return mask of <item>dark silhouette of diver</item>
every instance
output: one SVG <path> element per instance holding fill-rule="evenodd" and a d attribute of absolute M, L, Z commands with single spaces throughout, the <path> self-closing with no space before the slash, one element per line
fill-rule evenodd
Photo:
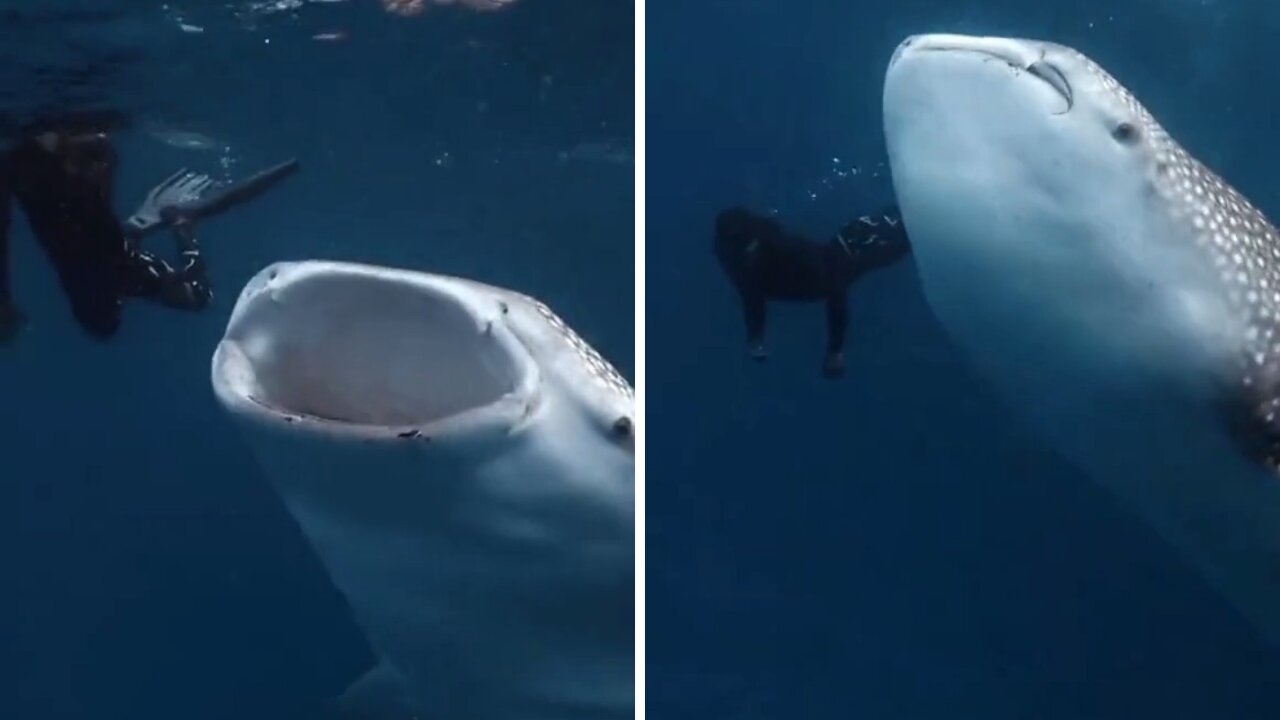
<path fill-rule="evenodd" d="M 716 217 L 714 249 L 720 264 L 741 297 L 750 355 L 757 360 L 765 359 L 764 340 L 767 302 L 772 301 L 814 302 L 826 301 L 827 345 L 823 368 L 824 375 L 833 378 L 843 375 L 843 353 L 847 324 L 847 296 L 850 285 L 866 272 L 892 264 L 910 252 L 910 246 L 896 206 L 890 205 L 874 216 L 864 216 L 848 223 L 828 242 L 820 243 L 784 231 L 777 221 L 739 207 L 724 210 Z"/>
<path fill-rule="evenodd" d="M 114 337 L 120 325 L 124 298 L 144 298 L 173 308 L 196 311 L 205 308 L 213 296 L 195 233 L 195 223 L 255 197 L 298 169 L 293 159 L 225 189 L 206 194 L 214 184 L 206 176 L 180 171 L 153 189 L 135 213 L 122 224 L 113 210 L 115 172 L 119 159 L 106 133 L 97 128 L 78 127 L 71 122 L 26 132 L 0 159 L 0 345 L 15 339 L 26 319 L 13 299 L 9 263 L 10 198 L 16 199 L 44 253 L 53 266 L 77 323 L 92 337 L 104 340 Z M 140 248 L 143 237 L 166 228 L 173 231 L 181 260 L 179 269 Z"/>

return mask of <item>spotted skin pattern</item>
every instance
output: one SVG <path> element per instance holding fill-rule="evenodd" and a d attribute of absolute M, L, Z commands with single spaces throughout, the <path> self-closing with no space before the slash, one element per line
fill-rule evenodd
<path fill-rule="evenodd" d="M 611 390 L 630 400 L 634 399 L 634 390 L 618 371 L 545 304 L 529 296 L 523 296 L 575 350 L 591 372 L 592 377 Z"/>
<path fill-rule="evenodd" d="M 1152 155 L 1152 187 L 1166 203 L 1176 222 L 1193 230 L 1194 241 L 1215 269 L 1231 308 L 1246 321 L 1239 355 L 1238 402 L 1228 403 L 1239 438 L 1257 460 L 1280 472 L 1280 356 L 1280 234 L 1264 214 L 1224 180 L 1185 150 L 1160 124 L 1133 94 L 1098 64 L 1074 49 L 1054 44 L 1055 51 L 1071 56 L 1129 109 L 1136 120 L 1136 141 L 1144 143 Z"/>

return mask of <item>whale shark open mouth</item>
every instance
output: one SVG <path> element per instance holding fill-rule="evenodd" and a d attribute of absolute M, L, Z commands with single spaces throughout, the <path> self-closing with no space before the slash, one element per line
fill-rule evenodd
<path fill-rule="evenodd" d="M 292 270 L 288 267 L 267 269 L 247 287 L 214 361 L 215 386 L 286 420 L 302 417 L 339 423 L 380 427 L 422 426 L 496 403 L 520 387 L 527 372 L 518 343 L 501 325 L 502 302 L 475 292 L 449 278 L 414 282 L 346 268 Z"/>

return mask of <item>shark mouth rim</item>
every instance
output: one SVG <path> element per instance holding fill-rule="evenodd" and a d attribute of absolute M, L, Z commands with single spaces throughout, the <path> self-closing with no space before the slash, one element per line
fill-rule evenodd
<path fill-rule="evenodd" d="M 241 295 L 213 359 L 213 384 L 220 401 L 262 421 L 319 427 L 327 432 L 376 438 L 429 438 L 448 430 L 481 424 L 509 428 L 533 412 L 539 373 L 523 345 L 503 322 L 504 304 L 454 278 L 343 263 L 309 262 L 272 265 L 249 282 Z"/>
<path fill-rule="evenodd" d="M 983 38 L 949 35 L 920 35 L 908 37 L 901 43 L 891 59 L 890 66 L 894 66 L 909 54 L 923 52 L 963 53 L 981 56 L 988 60 L 999 60 L 1011 68 L 1019 75 L 1024 72 L 1047 84 L 1066 102 L 1066 109 L 1052 114 L 1061 115 L 1069 113 L 1074 108 L 1074 91 L 1068 79 L 1059 67 L 1047 58 L 1047 50 L 1040 48 L 1037 57 L 1029 61 L 1015 50 L 1025 46 L 1011 46 L 1008 40 L 991 41 Z"/>

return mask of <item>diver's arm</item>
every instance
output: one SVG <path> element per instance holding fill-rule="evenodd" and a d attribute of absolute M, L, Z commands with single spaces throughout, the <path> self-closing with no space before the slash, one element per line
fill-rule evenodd
<path fill-rule="evenodd" d="M 128 249 L 121 274 L 124 295 L 149 300 L 171 308 L 194 311 L 205 309 L 213 296 L 206 268 L 196 239 L 193 224 L 181 223 L 172 228 L 179 252 L 177 269 L 161 258 L 135 246 Z"/>
<path fill-rule="evenodd" d="M 195 233 L 195 226 L 191 223 L 182 222 L 174 226 L 173 230 L 179 253 L 180 265 L 179 269 L 165 277 L 159 297 L 160 301 L 169 306 L 183 309 L 200 310 L 207 306 L 212 298 L 212 291 L 210 287 L 206 268 Z"/>

